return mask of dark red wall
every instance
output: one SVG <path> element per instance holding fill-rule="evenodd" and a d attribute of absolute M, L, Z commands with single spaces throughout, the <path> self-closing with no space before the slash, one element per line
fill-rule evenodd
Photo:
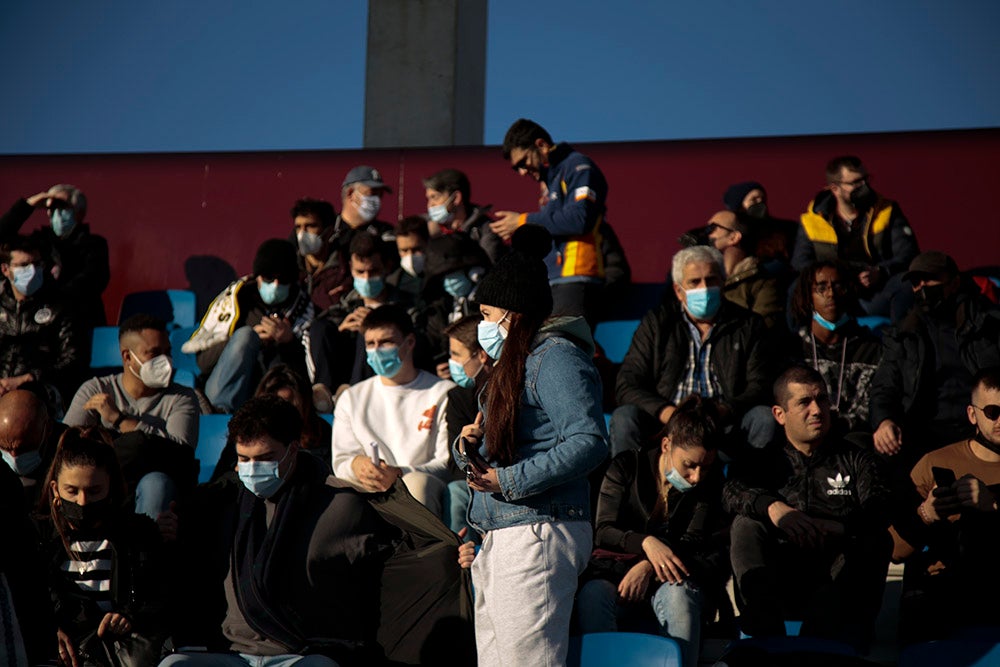
<path fill-rule="evenodd" d="M 425 210 L 421 178 L 443 167 L 457 167 L 470 174 L 475 202 L 493 204 L 495 209 L 531 210 L 536 206 L 537 184 L 512 173 L 495 147 L 466 148 L 350 151 L 0 157 L 0 207 L 60 182 L 74 183 L 88 194 L 92 230 L 107 237 L 111 250 L 112 282 L 104 296 L 110 317 L 115 318 L 122 295 L 130 291 L 169 287 L 190 287 L 185 262 L 194 256 L 216 256 L 242 274 L 249 271 L 255 247 L 266 237 L 286 236 L 291 226 L 287 211 L 294 200 L 305 195 L 331 199 L 339 210 L 339 186 L 348 168 L 361 162 L 376 166 L 395 191 L 384 203 L 382 220 Z M 721 195 L 730 182 L 757 179 L 768 187 L 771 209 L 777 216 L 795 219 L 824 183 L 823 164 L 835 154 L 860 154 L 871 172 L 873 187 L 900 202 L 924 249 L 946 249 L 964 268 L 1000 262 L 1000 228 L 995 197 L 1000 179 L 1000 129 L 967 131 L 579 145 L 602 167 L 610 186 L 608 219 L 620 234 L 638 281 L 653 282 L 663 279 L 679 233 L 706 220 L 721 204 Z M 29 229 L 47 222 L 40 212 L 25 227 Z"/>

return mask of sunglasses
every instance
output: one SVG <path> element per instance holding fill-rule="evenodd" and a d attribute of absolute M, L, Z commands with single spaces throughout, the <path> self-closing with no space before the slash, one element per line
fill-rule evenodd
<path fill-rule="evenodd" d="M 992 404 L 981 407 L 974 405 L 971 406 L 981 411 L 982 411 L 986 418 L 991 421 L 996 421 L 1000 416 L 1000 405 Z"/>

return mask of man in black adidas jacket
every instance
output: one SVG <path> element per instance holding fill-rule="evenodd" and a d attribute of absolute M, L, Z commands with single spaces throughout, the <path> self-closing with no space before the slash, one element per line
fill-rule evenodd
<path fill-rule="evenodd" d="M 787 443 L 766 448 L 730 468 L 730 479 L 723 491 L 724 508 L 737 515 L 731 528 L 731 558 L 741 613 L 741 627 L 752 636 L 785 635 L 783 619 L 796 618 L 803 620 L 802 633 L 845 641 L 862 650 L 870 639 L 879 607 L 892 543 L 888 533 L 888 492 L 869 447 L 865 449 L 831 434 L 830 402 L 822 377 L 812 368 L 797 366 L 786 371 L 774 384 L 775 401 L 772 414 L 784 430 Z"/>

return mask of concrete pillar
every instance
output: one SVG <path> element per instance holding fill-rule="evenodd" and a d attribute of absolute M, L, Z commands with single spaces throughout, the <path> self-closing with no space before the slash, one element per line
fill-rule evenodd
<path fill-rule="evenodd" d="M 365 107 L 364 148 L 470 145 L 481 145 L 483 140 L 487 22 L 487 0 L 369 0 Z"/>

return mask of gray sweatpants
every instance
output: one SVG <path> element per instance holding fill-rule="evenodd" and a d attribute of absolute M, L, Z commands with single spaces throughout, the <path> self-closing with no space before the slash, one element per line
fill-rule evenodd
<path fill-rule="evenodd" d="M 565 664 L 571 615 L 578 578 L 589 561 L 593 540 L 591 523 L 584 521 L 540 523 L 493 530 L 485 535 L 481 549 L 471 567 L 475 593 L 475 626 L 479 665 L 483 667 L 504 666 L 558 667 Z"/>

